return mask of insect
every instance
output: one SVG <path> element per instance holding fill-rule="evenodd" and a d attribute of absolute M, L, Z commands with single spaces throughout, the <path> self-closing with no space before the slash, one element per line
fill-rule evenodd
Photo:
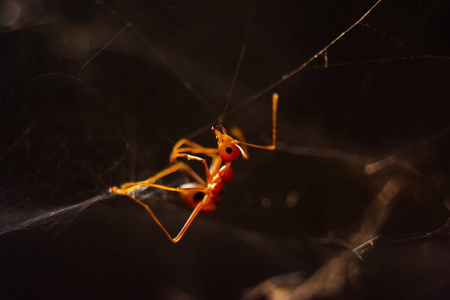
<path fill-rule="evenodd" d="M 217 138 L 218 148 L 206 148 L 198 144 L 187 139 L 180 139 L 174 146 L 170 156 L 170 160 L 173 164 L 166 169 L 143 181 L 123 183 L 120 187 L 114 187 L 110 188 L 110 193 L 124 195 L 133 200 L 144 208 L 150 215 L 165 234 L 173 243 L 177 243 L 183 236 L 199 212 L 205 212 L 213 210 L 217 207 L 221 193 L 225 185 L 231 181 L 233 177 L 233 170 L 230 163 L 238 158 L 240 153 L 245 159 L 249 158 L 247 147 L 251 147 L 268 150 L 275 150 L 276 144 L 276 119 L 279 94 L 274 93 L 272 97 L 272 145 L 259 145 L 246 143 L 242 133 L 238 128 L 234 128 L 230 131 L 237 139 L 230 136 L 222 125 L 216 125 L 211 128 Z M 181 196 L 193 209 L 191 214 L 178 234 L 173 238 L 152 211 L 149 206 L 139 200 L 133 195 L 133 191 L 142 187 L 149 187 L 171 191 L 178 192 Z M 183 171 L 191 177 L 193 181 L 182 185 L 178 187 L 173 187 L 157 184 L 154 182 L 177 171 Z M 205 167 L 206 181 L 200 176 L 183 161 L 178 161 L 179 158 L 184 158 L 188 160 L 193 160 L 201 162 Z M 196 155 L 201 154 L 211 157 L 211 163 L 208 167 L 207 160 Z"/>

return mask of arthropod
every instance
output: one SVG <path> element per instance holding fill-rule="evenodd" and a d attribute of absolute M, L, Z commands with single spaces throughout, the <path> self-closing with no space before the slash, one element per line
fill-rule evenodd
<path fill-rule="evenodd" d="M 274 93 L 272 97 L 272 145 L 258 145 L 245 142 L 243 134 L 238 128 L 234 128 L 231 132 L 235 137 L 230 136 L 221 124 L 212 127 L 211 129 L 215 135 L 218 143 L 217 148 L 207 148 L 200 145 L 187 139 L 180 139 L 174 146 L 170 156 L 170 160 L 173 164 L 168 168 L 145 180 L 137 182 L 130 182 L 122 184 L 120 187 L 114 187 L 110 188 L 110 193 L 125 195 L 147 210 L 150 215 L 166 235 L 173 243 L 177 243 L 183 236 L 199 212 L 214 210 L 217 206 L 223 187 L 233 179 L 233 170 L 230 163 L 238 158 L 241 153 L 246 160 L 249 157 L 247 147 L 251 147 L 268 150 L 275 150 L 276 146 L 276 123 L 278 100 L 278 94 Z M 178 234 L 174 237 L 172 237 L 150 208 L 149 206 L 142 202 L 133 195 L 133 191 L 142 187 L 149 187 L 171 191 L 178 192 L 182 197 L 193 209 L 191 214 Z M 178 187 L 172 187 L 154 183 L 159 179 L 177 171 L 183 171 L 191 177 L 193 181 L 182 185 Z M 198 175 L 189 165 L 182 161 L 177 161 L 180 158 L 202 162 L 205 170 L 205 179 Z M 200 154 L 204 155 L 212 159 L 209 167 L 205 158 L 198 156 Z"/>

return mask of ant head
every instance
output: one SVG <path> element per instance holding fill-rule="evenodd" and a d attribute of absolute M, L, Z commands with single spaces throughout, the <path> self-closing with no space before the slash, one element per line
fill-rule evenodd
<path fill-rule="evenodd" d="M 241 151 L 244 155 L 243 149 L 239 146 L 239 142 L 227 134 L 226 130 L 223 126 L 219 124 L 211 128 L 215 134 L 218 141 L 218 150 L 220 156 L 224 162 L 230 162 L 238 158 Z"/>

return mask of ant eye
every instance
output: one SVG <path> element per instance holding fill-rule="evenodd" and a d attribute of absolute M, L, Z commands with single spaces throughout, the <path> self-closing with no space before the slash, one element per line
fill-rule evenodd
<path fill-rule="evenodd" d="M 237 146 L 231 143 L 220 143 L 218 149 L 219 147 L 219 154 L 223 161 L 226 162 L 230 162 L 238 158 L 240 152 Z"/>

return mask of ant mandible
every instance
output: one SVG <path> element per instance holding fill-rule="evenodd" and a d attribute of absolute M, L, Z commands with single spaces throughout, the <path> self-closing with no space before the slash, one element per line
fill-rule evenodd
<path fill-rule="evenodd" d="M 123 183 L 120 187 L 114 187 L 110 188 L 110 193 L 124 195 L 133 200 L 144 208 L 150 215 L 166 235 L 173 243 L 177 243 L 183 236 L 197 215 L 201 211 L 205 212 L 213 210 L 217 207 L 219 198 L 223 188 L 226 183 L 230 182 L 233 177 L 233 171 L 231 167 L 231 162 L 238 158 L 240 153 L 245 159 L 249 158 L 247 147 L 251 147 L 268 150 L 275 150 L 276 144 L 276 122 L 278 98 L 278 94 L 274 93 L 272 97 L 272 145 L 258 145 L 245 142 L 242 132 L 237 128 L 232 128 L 232 134 L 238 138 L 237 140 L 230 136 L 222 125 L 218 125 L 211 128 L 217 138 L 218 144 L 218 148 L 206 148 L 187 139 L 180 139 L 174 146 L 169 160 L 174 164 L 168 168 L 143 181 Z M 151 187 L 165 190 L 178 192 L 182 197 L 193 209 L 192 213 L 178 234 L 173 238 L 155 215 L 148 205 L 145 204 L 130 193 L 139 187 Z M 184 171 L 193 178 L 196 182 L 190 182 L 177 187 L 164 186 L 153 182 L 179 170 Z M 181 161 L 177 161 L 178 158 L 183 158 L 200 161 L 204 165 L 206 177 L 206 181 L 201 178 L 198 174 L 185 163 Z M 212 158 L 209 168 L 205 159 L 192 154 L 203 154 Z"/>

